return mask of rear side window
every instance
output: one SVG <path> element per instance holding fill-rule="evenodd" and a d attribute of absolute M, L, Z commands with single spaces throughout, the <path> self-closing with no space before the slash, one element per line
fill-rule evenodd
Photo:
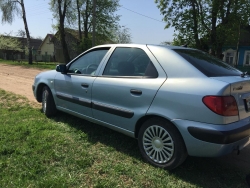
<path fill-rule="evenodd" d="M 119 77 L 135 77 L 152 78 L 156 78 L 158 77 L 158 73 L 156 69 L 151 61 L 147 55 L 143 50 L 138 48 L 119 47 L 115 49 L 115 50 L 111 56 L 106 66 L 103 74 L 104 76 Z"/>
<path fill-rule="evenodd" d="M 209 77 L 232 76 L 238 76 L 242 73 L 240 71 L 222 61 L 204 52 L 196 50 L 175 49 L 174 51 L 178 53 L 180 55 L 195 67 L 204 74 Z"/>

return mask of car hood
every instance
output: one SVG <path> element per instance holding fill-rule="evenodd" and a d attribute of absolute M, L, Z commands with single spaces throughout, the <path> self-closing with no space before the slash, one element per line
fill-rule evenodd
<path fill-rule="evenodd" d="M 55 78 L 53 77 L 57 74 L 56 70 L 50 70 L 48 71 L 42 72 L 37 75 L 36 74 L 36 78 L 42 77 L 45 78 Z"/>

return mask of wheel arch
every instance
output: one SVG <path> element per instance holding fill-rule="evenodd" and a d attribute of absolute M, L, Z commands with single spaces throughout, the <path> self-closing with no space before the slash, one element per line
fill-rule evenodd
<path fill-rule="evenodd" d="M 40 83 L 37 87 L 36 93 L 36 97 L 38 102 L 42 102 L 42 91 L 45 86 L 46 86 L 50 89 L 48 85 L 44 83 Z"/>
<path fill-rule="evenodd" d="M 182 138 L 182 139 L 184 143 L 186 148 L 186 145 L 184 141 L 183 137 L 177 126 L 171 121 L 165 117 L 164 117 L 157 115 L 146 115 L 142 117 L 137 121 L 135 128 L 135 130 L 134 134 L 135 138 L 138 138 L 139 131 L 144 122 L 145 122 L 149 119 L 154 118 L 159 118 L 163 119 L 173 125 L 178 132 Z"/>
<path fill-rule="evenodd" d="M 135 133 L 135 138 L 138 138 L 138 134 L 141 127 L 143 123 L 147 121 L 148 119 L 155 118 L 161 118 L 167 121 L 175 126 L 178 131 L 179 131 L 177 127 L 168 119 L 164 117 L 157 115 L 151 114 L 149 115 L 150 114 L 146 115 L 140 118 L 137 122 L 135 128 L 134 135 Z"/>

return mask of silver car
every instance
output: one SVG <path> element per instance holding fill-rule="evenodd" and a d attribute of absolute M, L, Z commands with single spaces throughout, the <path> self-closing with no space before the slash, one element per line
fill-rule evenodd
<path fill-rule="evenodd" d="M 97 46 L 83 53 L 66 65 L 58 65 L 56 69 L 38 74 L 35 78 L 33 91 L 37 101 L 42 103 L 42 108 L 45 115 L 49 117 L 54 115 L 59 110 L 107 127 L 138 139 L 140 151 L 144 159 L 153 165 L 170 170 L 175 168 L 185 160 L 187 155 L 203 157 L 215 157 L 227 154 L 233 151 L 239 151 L 246 146 L 250 138 L 250 80 L 247 75 L 204 52 L 189 48 L 168 46 L 152 45 L 120 44 Z"/>

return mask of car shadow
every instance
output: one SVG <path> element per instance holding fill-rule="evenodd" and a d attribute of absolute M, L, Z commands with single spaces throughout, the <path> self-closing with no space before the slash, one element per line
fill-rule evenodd
<path fill-rule="evenodd" d="M 63 112 L 58 112 L 58 114 L 54 117 L 52 119 L 57 122 L 62 122 L 74 128 L 83 132 L 88 135 L 87 138 L 90 143 L 95 144 L 99 142 L 105 145 L 110 146 L 116 150 L 117 151 L 124 153 L 137 159 L 141 160 L 141 157 L 137 143 L 137 139 L 132 138 L 121 133 L 117 132 L 105 127 L 85 120 L 68 114 Z M 130 148 L 134 148 L 133 152 Z"/>
<path fill-rule="evenodd" d="M 236 162 L 232 163 L 230 158 L 237 154 L 232 154 L 225 157 L 214 158 L 188 157 L 186 161 L 182 165 L 175 169 L 171 171 L 166 171 L 166 177 L 169 173 L 177 178 L 190 183 L 195 186 L 204 187 L 245 187 L 247 188 L 248 186 L 246 179 L 247 175 L 250 174 L 250 166 L 245 168 L 241 168 L 241 166 L 237 166 Z M 138 160 L 142 160 L 137 143 L 137 140 L 107 128 L 73 116 L 62 112 L 58 112 L 57 116 L 51 119 L 57 122 L 62 122 L 74 128 L 83 132 L 88 135 L 87 138 L 90 143 L 95 144 L 99 142 L 103 144 L 113 148 L 117 151 L 121 152 L 134 158 Z M 247 155 L 242 158 L 248 158 L 248 151 L 247 153 L 242 153 L 242 155 Z"/>

